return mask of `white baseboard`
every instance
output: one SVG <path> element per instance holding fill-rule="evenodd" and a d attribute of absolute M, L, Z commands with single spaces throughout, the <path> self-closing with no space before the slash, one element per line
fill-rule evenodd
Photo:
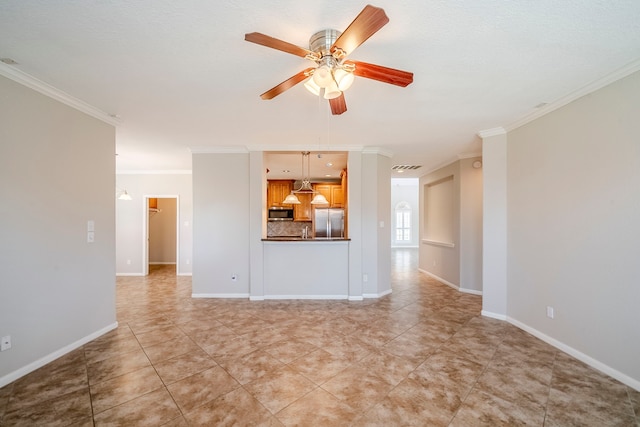
<path fill-rule="evenodd" d="M 459 291 L 460 292 L 465 293 L 482 296 L 484 292 L 477 290 L 465 288 L 462 288 L 457 285 L 446 280 L 428 271 L 421 269 L 417 269 L 421 272 L 443 283 L 444 284 L 449 286 Z"/>
<path fill-rule="evenodd" d="M 494 313 L 488 311 L 482 310 L 481 313 L 481 315 L 487 317 L 499 320 L 507 321 L 507 316 L 502 314 Z"/>
<path fill-rule="evenodd" d="M 265 295 L 264 298 L 266 300 L 295 300 L 293 299 L 302 300 L 347 300 L 349 295 Z"/>
<path fill-rule="evenodd" d="M 184 273 L 176 274 L 179 276 L 187 276 L 191 277 L 192 275 L 192 273 L 188 272 L 190 273 Z"/>
<path fill-rule="evenodd" d="M 449 286 L 459 291 L 461 291 L 460 290 L 459 286 L 448 281 L 434 274 L 422 269 L 417 269 L 421 272 L 424 273 L 433 278 L 443 283 L 444 284 Z"/>
<path fill-rule="evenodd" d="M 517 320 L 507 316 L 507 321 L 517 327 L 523 330 L 566 353 L 613 378 L 634 389 L 640 392 L 640 381 L 630 377 L 623 373 L 559 341 Z"/>
<path fill-rule="evenodd" d="M 230 299 L 245 298 L 249 298 L 250 295 L 248 293 L 226 294 L 213 294 L 205 293 L 207 294 L 192 293 L 192 298 L 216 298 L 223 299 L 227 298 Z"/>
<path fill-rule="evenodd" d="M 366 299 L 380 298 L 390 294 L 392 293 L 392 289 L 389 289 L 380 293 L 374 294 L 363 294 L 363 298 Z"/>
<path fill-rule="evenodd" d="M 348 299 L 350 301 L 363 301 L 365 297 L 364 298 L 364 294 L 363 296 L 349 296 Z"/>
<path fill-rule="evenodd" d="M 0 378 L 0 388 L 30 373 L 51 362 L 72 351 L 118 327 L 118 321 L 111 324 L 72 343 L 41 358 L 23 367 Z"/>

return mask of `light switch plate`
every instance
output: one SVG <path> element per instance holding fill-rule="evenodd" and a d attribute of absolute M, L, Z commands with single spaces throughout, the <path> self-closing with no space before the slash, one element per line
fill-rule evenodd
<path fill-rule="evenodd" d="M 5 336 L 1 338 L 0 343 L 0 351 L 5 351 L 10 349 L 11 347 L 11 336 Z"/>

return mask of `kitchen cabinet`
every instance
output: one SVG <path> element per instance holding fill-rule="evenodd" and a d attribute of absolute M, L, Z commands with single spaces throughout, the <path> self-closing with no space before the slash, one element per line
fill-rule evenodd
<path fill-rule="evenodd" d="M 291 207 L 291 204 L 281 204 L 288 194 L 289 195 L 293 188 L 293 180 L 268 180 L 267 193 L 267 207 Z"/>
<path fill-rule="evenodd" d="M 331 202 L 330 200 L 331 207 L 342 208 L 344 204 L 343 190 L 342 185 L 332 185 L 331 188 Z"/>
<path fill-rule="evenodd" d="M 341 184 L 314 184 L 314 190 L 322 194 L 329 201 L 329 205 L 318 205 L 319 207 L 323 207 L 340 208 L 344 207 L 344 195 L 343 188 Z"/>
<path fill-rule="evenodd" d="M 311 202 L 313 194 L 309 193 L 297 193 L 297 196 L 300 202 L 300 204 L 293 205 L 294 213 L 294 221 L 312 221 L 312 215 Z"/>

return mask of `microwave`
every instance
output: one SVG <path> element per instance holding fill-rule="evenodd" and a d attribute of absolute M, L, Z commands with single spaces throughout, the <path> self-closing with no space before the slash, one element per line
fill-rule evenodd
<path fill-rule="evenodd" d="M 273 207 L 268 209 L 268 221 L 293 221 L 294 217 L 294 213 L 292 208 L 282 207 Z"/>

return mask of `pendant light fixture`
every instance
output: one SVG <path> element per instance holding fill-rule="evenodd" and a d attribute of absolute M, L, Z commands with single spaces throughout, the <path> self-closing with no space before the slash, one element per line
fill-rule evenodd
<path fill-rule="evenodd" d="M 284 199 L 283 204 L 301 204 L 300 200 L 298 199 L 297 194 L 302 193 L 311 194 L 315 194 L 310 204 L 327 204 L 329 203 L 324 195 L 318 192 L 313 190 L 309 175 L 310 175 L 310 151 L 305 151 L 300 154 L 302 154 L 302 160 L 301 162 L 303 179 L 300 188 L 292 190 L 290 194 Z M 307 164 L 307 173 L 305 176 L 304 164 L 306 158 Z"/>
<path fill-rule="evenodd" d="M 128 200 L 126 201 L 132 200 L 132 198 L 128 193 L 126 189 L 124 189 L 121 194 L 116 198 L 119 200 Z"/>

